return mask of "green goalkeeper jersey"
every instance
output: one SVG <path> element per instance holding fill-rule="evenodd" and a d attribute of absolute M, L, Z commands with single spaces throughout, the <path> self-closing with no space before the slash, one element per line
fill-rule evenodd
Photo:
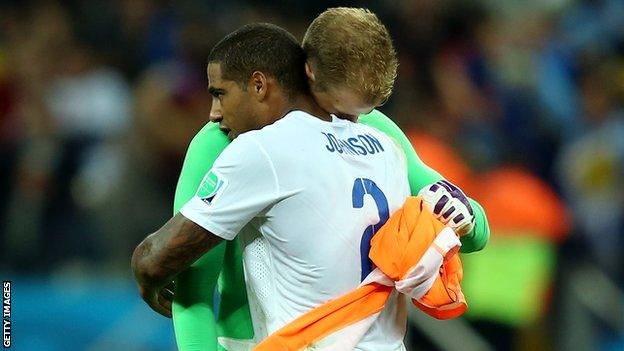
<path fill-rule="evenodd" d="M 207 253 L 176 278 L 175 297 L 173 307 L 173 321 L 178 348 L 182 351 L 204 351 L 225 350 L 219 345 L 218 337 L 230 339 L 253 339 L 253 330 L 245 286 L 242 264 L 242 254 L 238 239 L 222 243 Z M 176 190 L 174 204 L 174 213 L 178 212 L 183 205 L 194 196 L 204 176 L 211 168 L 216 159 L 229 143 L 228 139 L 219 129 L 217 123 L 208 123 L 192 140 L 187 152 Z M 407 157 L 409 182 L 412 194 L 416 195 L 422 188 L 443 178 L 440 174 L 423 163 L 419 158 L 408 139 L 396 124 L 381 112 L 374 110 L 370 113 L 359 117 L 359 122 L 376 128 L 392 137 L 401 145 Z M 489 238 L 489 228 L 484 211 L 478 203 L 470 199 L 475 217 L 475 227 L 470 233 L 461 238 L 462 246 L 460 251 L 466 253 L 481 250 L 486 244 Z"/>

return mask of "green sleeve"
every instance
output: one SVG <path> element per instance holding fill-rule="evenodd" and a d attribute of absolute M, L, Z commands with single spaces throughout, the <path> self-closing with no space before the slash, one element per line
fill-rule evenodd
<path fill-rule="evenodd" d="M 178 349 L 182 351 L 196 351 L 217 350 L 217 330 L 213 308 L 213 299 L 215 288 L 225 253 L 226 243 L 222 243 L 207 253 L 190 267 L 176 278 L 176 292 L 173 305 L 173 321 Z M 201 181 L 218 156 L 229 143 L 227 138 L 218 128 L 218 124 L 209 123 L 191 140 L 177 185 L 174 203 L 174 213 L 178 212 L 185 203 L 193 197 Z"/>
<path fill-rule="evenodd" d="M 407 137 L 399 127 L 383 113 L 377 110 L 374 110 L 368 114 L 359 116 L 359 122 L 373 127 L 395 139 L 403 149 L 407 157 L 408 167 L 408 178 L 412 194 L 417 195 L 421 188 L 444 178 L 440 174 L 425 164 L 418 156 L 411 143 Z M 467 253 L 482 250 L 489 239 L 489 227 L 485 213 L 482 207 L 474 200 L 470 199 L 475 216 L 475 228 L 468 234 L 461 238 L 462 246 L 460 252 Z"/>

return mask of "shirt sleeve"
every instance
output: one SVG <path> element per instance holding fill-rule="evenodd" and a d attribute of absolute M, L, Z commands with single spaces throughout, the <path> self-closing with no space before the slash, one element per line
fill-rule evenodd
<path fill-rule="evenodd" d="M 242 135 L 229 145 L 217 159 L 212 168 L 204 177 L 194 197 L 184 205 L 180 212 L 184 216 L 214 234 L 228 240 L 232 240 L 243 227 L 258 214 L 278 201 L 279 187 L 277 176 L 272 162 L 264 147 L 251 135 Z"/>
<path fill-rule="evenodd" d="M 194 196 L 203 178 L 212 167 L 215 161 L 230 142 L 224 133 L 220 131 L 218 123 L 209 122 L 202 128 L 192 140 L 189 145 L 180 174 L 176 188 L 174 200 L 174 206 L 173 210 L 175 214 Z"/>

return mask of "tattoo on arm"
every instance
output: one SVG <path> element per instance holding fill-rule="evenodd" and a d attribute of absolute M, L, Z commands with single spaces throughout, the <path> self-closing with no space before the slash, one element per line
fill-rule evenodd
<path fill-rule="evenodd" d="M 133 255 L 132 265 L 137 279 L 140 283 L 152 286 L 163 286 L 170 282 L 178 274 L 187 268 L 205 253 L 220 243 L 223 239 L 215 235 L 181 215 L 178 214 L 172 218 L 160 229 L 146 238 L 136 249 Z"/>
<path fill-rule="evenodd" d="M 166 223 L 163 229 L 168 234 L 169 238 L 161 255 L 161 259 L 160 263 L 166 270 L 178 273 L 185 269 L 213 247 L 223 240 L 191 221 L 185 218 L 181 215 L 177 215 L 184 220 L 176 220 L 176 217 Z"/>

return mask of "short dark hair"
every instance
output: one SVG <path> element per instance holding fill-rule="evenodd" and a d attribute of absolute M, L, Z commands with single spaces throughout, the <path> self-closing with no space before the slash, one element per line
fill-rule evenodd
<path fill-rule="evenodd" d="M 248 24 L 229 34 L 214 46 L 208 57 L 208 63 L 220 63 L 223 79 L 232 80 L 245 87 L 254 71 L 260 71 L 267 75 L 275 78 L 290 98 L 307 91 L 307 81 L 305 71 L 305 53 L 293 35 L 286 30 L 276 25 L 265 23 Z"/>

